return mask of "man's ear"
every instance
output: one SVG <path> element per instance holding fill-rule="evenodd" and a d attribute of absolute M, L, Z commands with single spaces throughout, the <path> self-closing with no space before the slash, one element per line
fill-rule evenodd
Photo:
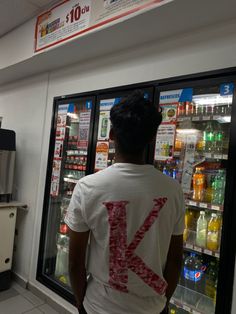
<path fill-rule="evenodd" d="M 112 127 L 111 128 L 109 134 L 109 139 L 113 141 L 114 141 L 114 131 Z"/>

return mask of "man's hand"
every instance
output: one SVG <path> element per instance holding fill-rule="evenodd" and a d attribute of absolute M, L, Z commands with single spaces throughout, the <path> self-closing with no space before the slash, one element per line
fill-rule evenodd
<path fill-rule="evenodd" d="M 85 314 L 86 312 L 83 307 L 83 302 L 86 290 L 87 282 L 87 277 L 85 263 L 87 246 L 88 242 L 89 235 L 89 231 L 85 232 L 76 232 L 70 229 L 69 230 L 69 235 L 70 239 L 69 246 L 69 269 L 70 281 L 72 288 L 77 304 L 77 308 L 85 311 L 80 314 Z"/>

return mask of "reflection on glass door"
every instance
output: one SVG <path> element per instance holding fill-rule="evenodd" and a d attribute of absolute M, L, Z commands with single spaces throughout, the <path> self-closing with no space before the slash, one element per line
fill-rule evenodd
<path fill-rule="evenodd" d="M 50 184 L 50 195 L 48 200 L 46 196 L 45 203 L 47 207 L 47 218 L 43 256 L 43 274 L 50 278 L 58 284 L 69 290 L 70 288 L 68 269 L 68 247 L 69 243 L 68 232 L 68 228 L 64 221 L 66 213 L 72 194 L 74 188 L 79 179 L 85 176 L 88 172 L 88 156 L 90 132 L 91 128 L 91 115 L 93 103 L 93 99 L 77 99 L 72 103 L 64 104 L 58 104 L 55 119 L 55 125 L 56 131 L 55 138 L 52 149 L 53 155 L 50 160 L 52 161 Z"/>
<path fill-rule="evenodd" d="M 221 234 L 223 219 L 227 162 L 228 158 L 229 138 L 233 92 L 234 86 L 231 82 L 208 88 L 190 88 L 160 92 L 160 105 L 162 109 L 163 121 L 157 133 L 155 150 L 154 165 L 165 174 L 180 182 L 184 191 L 186 207 L 184 238 L 184 250 L 182 271 L 179 284 L 171 301 L 172 313 L 197 313 L 206 314 L 215 313 L 215 306 L 217 298 L 218 272 L 220 254 Z"/>

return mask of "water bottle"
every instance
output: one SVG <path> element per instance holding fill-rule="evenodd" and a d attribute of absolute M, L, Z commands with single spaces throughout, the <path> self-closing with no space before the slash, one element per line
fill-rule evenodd
<path fill-rule="evenodd" d="M 212 125 L 212 123 L 210 122 L 208 122 L 206 129 L 204 133 L 206 134 L 204 134 L 205 142 L 205 152 L 208 153 L 212 153 L 214 149 L 214 131 Z"/>

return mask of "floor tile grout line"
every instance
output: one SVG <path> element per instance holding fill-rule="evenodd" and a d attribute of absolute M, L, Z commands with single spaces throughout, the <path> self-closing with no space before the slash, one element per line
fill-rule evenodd
<path fill-rule="evenodd" d="M 31 300 L 24 296 L 24 294 L 22 294 L 22 298 L 23 296 L 24 298 L 25 299 L 29 302 L 36 308 L 42 305 L 46 304 L 47 303 L 36 295 L 31 292 L 34 296 L 41 300 L 43 303 L 39 305 L 35 305 Z"/>
<path fill-rule="evenodd" d="M 34 307 L 34 308 L 25 312 L 20 313 L 22 314 L 26 314 L 38 308 L 36 307 Z M 39 313 L 44 313 L 39 309 L 37 309 L 41 312 Z"/>

